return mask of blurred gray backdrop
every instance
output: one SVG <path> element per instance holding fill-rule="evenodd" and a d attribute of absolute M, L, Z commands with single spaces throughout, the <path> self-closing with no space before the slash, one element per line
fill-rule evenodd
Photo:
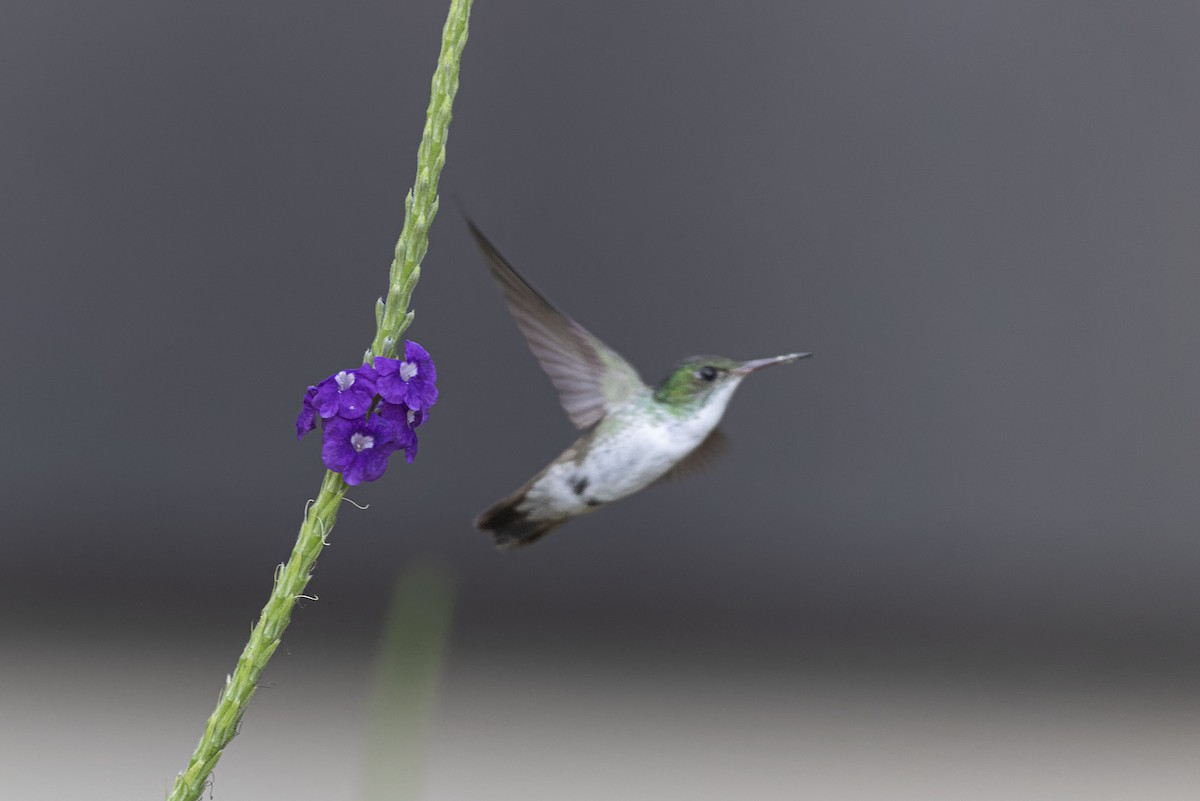
<path fill-rule="evenodd" d="M 370 511 L 345 510 L 286 642 L 292 652 L 338 651 L 367 662 L 395 574 L 418 555 L 438 558 L 461 577 L 455 654 L 487 654 L 489 647 L 615 653 L 638 644 L 768 662 L 780 653 L 886 654 L 931 649 L 1183 674 L 1198 668 L 1200 320 L 1200 7 L 1192 3 L 944 2 L 514 2 L 476 4 L 450 140 L 442 197 L 409 333 L 436 356 L 443 398 L 422 433 L 420 459 L 350 494 Z M 415 160 L 445 2 L 8 3 L 0 29 L 0 248 L 5 278 L 0 307 L 5 419 L 0 594 L 9 642 L 54 642 L 70 665 L 99 654 L 170 652 L 206 669 L 171 723 L 180 733 L 151 785 L 181 767 L 322 475 L 316 439 L 296 444 L 292 424 L 305 386 L 354 363 L 369 341 Z M 470 524 L 475 513 L 519 485 L 575 436 L 470 243 L 454 198 L 543 292 L 656 380 L 683 354 L 717 352 L 740 358 L 811 349 L 816 359 L 754 376 L 733 401 L 725 424 L 736 449 L 704 475 L 649 491 L 568 526 L 531 550 L 500 554 Z"/>

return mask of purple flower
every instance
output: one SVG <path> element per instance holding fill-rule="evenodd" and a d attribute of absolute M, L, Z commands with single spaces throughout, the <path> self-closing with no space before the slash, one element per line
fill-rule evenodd
<path fill-rule="evenodd" d="M 341 473 L 347 484 L 354 485 L 378 479 L 385 472 L 388 458 L 397 450 L 405 450 L 407 462 L 414 461 L 418 446 L 416 430 L 425 420 L 429 409 L 437 402 L 436 373 L 431 357 L 418 343 L 407 341 L 403 360 L 376 357 L 375 367 L 365 364 L 355 370 L 339 372 L 307 389 L 296 424 L 297 437 L 301 438 L 317 426 L 318 421 L 323 422 L 322 459 L 328 469 Z"/>
<path fill-rule="evenodd" d="M 347 484 L 353 485 L 376 480 L 385 472 L 388 458 L 400 445 L 394 434 L 395 428 L 392 423 L 377 416 L 352 420 L 336 416 L 326 422 L 323 436 L 322 459 L 326 467 L 336 472 L 340 472 Z"/>
<path fill-rule="evenodd" d="M 375 365 L 378 375 L 378 392 L 383 399 L 391 403 L 402 404 L 413 410 L 427 410 L 437 402 L 436 371 L 432 359 L 426 350 L 416 342 L 406 341 L 404 360 L 397 360 L 380 357 L 375 358 Z"/>
<path fill-rule="evenodd" d="M 297 440 L 301 439 L 316 426 L 317 412 L 313 404 L 313 400 L 317 392 L 316 386 L 309 386 L 303 400 L 302 409 L 296 421 Z"/>
<path fill-rule="evenodd" d="M 351 419 L 364 416 L 368 411 L 375 396 L 377 376 L 376 372 L 369 364 L 364 364 L 355 370 L 338 372 L 318 384 L 311 404 L 322 419 L 328 419 L 338 416 Z"/>
<path fill-rule="evenodd" d="M 378 415 L 391 424 L 399 447 L 404 449 L 407 463 L 412 463 L 416 456 L 418 448 L 418 440 L 415 429 L 423 423 L 426 417 L 426 412 L 422 410 L 412 410 L 402 404 L 393 404 L 385 401 L 380 404 L 377 411 Z"/>

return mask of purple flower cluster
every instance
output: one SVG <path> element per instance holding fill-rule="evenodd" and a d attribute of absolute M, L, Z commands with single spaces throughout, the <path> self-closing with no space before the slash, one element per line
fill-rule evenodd
<path fill-rule="evenodd" d="M 428 352 L 416 342 L 407 341 L 403 360 L 376 356 L 374 365 L 364 364 L 355 370 L 341 371 L 308 388 L 296 424 L 297 437 L 301 438 L 316 427 L 318 420 L 323 421 L 322 460 L 328 469 L 341 473 L 348 484 L 354 485 L 378 479 L 386 469 L 388 457 L 397 450 L 404 450 L 409 463 L 415 459 L 418 444 L 416 429 L 426 420 L 429 409 L 437 402 L 436 370 Z"/>

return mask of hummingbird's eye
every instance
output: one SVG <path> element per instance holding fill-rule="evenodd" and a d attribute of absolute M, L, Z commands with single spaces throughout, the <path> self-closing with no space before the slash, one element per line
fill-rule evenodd
<path fill-rule="evenodd" d="M 697 377 L 705 381 L 712 382 L 717 376 L 718 372 L 716 368 L 710 365 L 706 365 L 696 372 Z"/>

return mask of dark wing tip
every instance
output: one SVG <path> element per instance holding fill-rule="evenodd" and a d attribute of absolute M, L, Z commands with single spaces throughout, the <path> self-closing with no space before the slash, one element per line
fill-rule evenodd
<path fill-rule="evenodd" d="M 470 231 L 478 246 L 484 255 L 493 274 L 505 292 L 507 299 L 519 307 L 531 303 L 539 305 L 547 312 L 567 320 L 566 316 L 524 278 L 500 252 L 496 246 L 489 240 L 471 218 L 464 217 Z"/>
<path fill-rule="evenodd" d="M 485 250 L 490 250 L 494 251 L 495 249 L 471 217 L 467 216 L 464 212 L 463 217 L 471 233 L 481 248 Z"/>

